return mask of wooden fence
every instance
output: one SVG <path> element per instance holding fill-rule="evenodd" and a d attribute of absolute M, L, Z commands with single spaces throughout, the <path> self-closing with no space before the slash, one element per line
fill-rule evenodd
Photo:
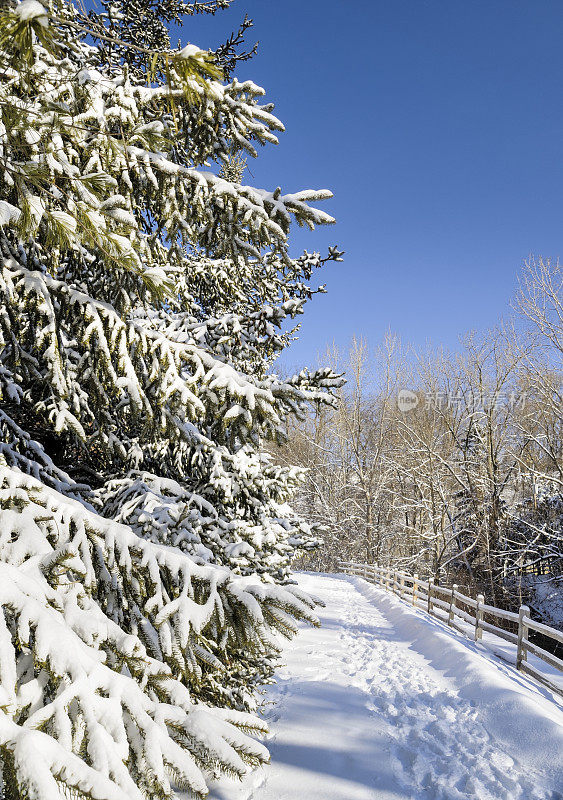
<path fill-rule="evenodd" d="M 441 620 L 464 635 L 468 635 L 467 625 L 472 626 L 474 641 L 480 641 L 484 630 L 516 646 L 516 668 L 534 678 L 563 697 L 563 686 L 557 684 L 540 670 L 528 662 L 528 653 L 532 654 L 563 674 L 563 660 L 529 640 L 530 629 L 563 645 L 563 632 L 532 620 L 529 607 L 522 604 L 518 613 L 503 610 L 486 604 L 481 593 L 475 599 L 458 592 L 456 583 L 450 588 L 436 585 L 432 579 L 420 580 L 417 574 L 411 575 L 399 571 L 372 565 L 340 561 L 339 566 L 347 574 L 356 575 L 395 594 L 412 605 Z"/>

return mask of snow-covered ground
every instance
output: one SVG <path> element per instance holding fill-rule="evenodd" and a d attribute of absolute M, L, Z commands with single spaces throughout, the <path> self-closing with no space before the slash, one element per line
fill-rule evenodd
<path fill-rule="evenodd" d="M 563 800 L 563 710 L 550 693 L 486 651 L 427 616 L 358 578 L 301 574 L 299 584 L 327 604 L 321 612 L 322 629 L 304 629 L 285 651 L 285 666 L 279 670 L 277 686 L 271 688 L 269 712 L 271 764 L 249 776 L 241 785 L 224 780 L 215 786 L 211 795 L 215 800 L 433 800 Z"/>

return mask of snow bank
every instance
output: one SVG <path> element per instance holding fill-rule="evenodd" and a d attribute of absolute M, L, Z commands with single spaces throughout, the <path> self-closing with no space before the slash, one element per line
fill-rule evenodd
<path fill-rule="evenodd" d="M 490 734 L 513 756 L 529 765 L 535 770 L 549 777 L 553 787 L 560 787 L 563 796 L 563 708 L 553 694 L 492 655 L 481 645 L 470 642 L 438 621 L 425 615 L 394 596 L 374 587 L 361 578 L 350 576 L 342 579 L 352 584 L 367 598 L 375 602 L 400 635 L 411 642 L 410 648 L 423 656 L 433 668 L 452 681 L 461 696 L 478 708 L 480 720 Z"/>
<path fill-rule="evenodd" d="M 269 722 L 271 763 L 235 785 L 224 780 L 211 789 L 212 800 L 435 800 L 563 800 L 563 711 L 544 690 L 487 651 L 383 591 L 356 577 L 304 573 L 299 576 L 299 586 L 324 601 L 321 629 L 306 629 L 284 649 L 284 666 L 277 672 L 277 685 L 269 688 L 266 715 Z"/>

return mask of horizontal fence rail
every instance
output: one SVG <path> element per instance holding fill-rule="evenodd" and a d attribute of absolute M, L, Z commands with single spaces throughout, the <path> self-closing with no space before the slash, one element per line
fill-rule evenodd
<path fill-rule="evenodd" d="M 516 668 L 530 676 L 563 697 L 563 685 L 559 685 L 537 668 L 528 662 L 528 653 L 532 654 L 563 675 L 563 660 L 529 640 L 530 630 L 563 645 L 563 632 L 531 619 L 529 606 L 522 605 L 517 613 L 497 608 L 486 604 L 481 593 L 474 599 L 459 592 L 456 583 L 451 588 L 436 585 L 433 579 L 420 580 L 417 574 L 412 575 L 388 568 L 353 562 L 340 561 L 338 566 L 344 573 L 358 576 L 388 591 L 392 592 L 415 607 L 421 609 L 464 635 L 469 636 L 468 624 L 472 627 L 474 640 L 478 642 L 486 631 L 516 646 Z M 499 626 L 498 621 L 502 622 L 504 627 Z"/>

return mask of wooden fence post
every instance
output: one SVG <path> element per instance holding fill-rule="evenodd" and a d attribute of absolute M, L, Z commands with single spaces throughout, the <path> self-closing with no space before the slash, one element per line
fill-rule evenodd
<path fill-rule="evenodd" d="M 517 641 L 517 655 L 516 666 L 518 670 L 521 670 L 522 662 L 527 660 L 527 652 L 526 645 L 528 638 L 528 627 L 523 619 L 530 616 L 530 610 L 528 606 L 522 605 L 519 609 L 518 634 Z"/>
<path fill-rule="evenodd" d="M 416 606 L 417 597 L 418 589 L 418 575 L 416 572 L 413 577 L 412 598 L 412 606 Z"/>
<path fill-rule="evenodd" d="M 483 617 L 483 611 L 481 607 L 484 605 L 484 597 L 481 593 L 477 597 L 477 601 L 475 617 L 475 628 L 474 639 L 477 643 L 482 637 L 482 629 L 480 625 L 482 621 Z"/>
<path fill-rule="evenodd" d="M 451 590 L 451 594 L 449 610 L 448 619 L 448 625 L 451 627 L 453 624 L 454 617 L 455 599 L 455 593 L 457 590 L 458 586 L 454 583 Z"/>
<path fill-rule="evenodd" d="M 428 614 L 432 614 L 432 590 L 434 582 L 434 578 L 429 578 L 428 581 L 428 604 L 427 608 Z"/>
<path fill-rule="evenodd" d="M 395 569 L 393 572 L 393 594 L 397 594 L 398 585 L 397 578 L 397 572 Z"/>
<path fill-rule="evenodd" d="M 404 576 L 401 572 L 400 580 L 399 591 L 399 595 L 402 599 L 404 595 L 405 584 L 404 580 Z"/>

